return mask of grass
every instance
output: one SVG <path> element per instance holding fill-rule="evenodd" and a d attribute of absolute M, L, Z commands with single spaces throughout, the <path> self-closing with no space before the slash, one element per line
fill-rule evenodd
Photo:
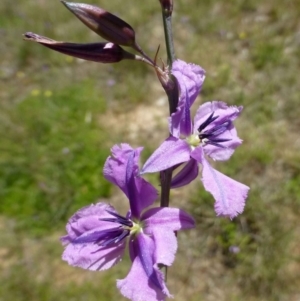
<path fill-rule="evenodd" d="M 58 238 L 64 234 L 64 225 L 76 209 L 101 199 L 111 202 L 125 212 L 126 204 L 121 195 L 102 177 L 102 167 L 112 144 L 129 141 L 133 146 L 145 145 L 143 159 L 147 158 L 155 148 L 167 136 L 166 116 L 168 111 L 165 96 L 152 70 L 142 64 L 127 62 L 111 65 L 103 65 L 75 60 L 23 40 L 21 35 L 28 30 L 54 39 L 75 42 L 94 42 L 100 39 L 72 16 L 59 2 L 26 0 L 14 6 L 7 0 L 0 2 L 0 33 L 1 39 L 0 80 L 0 264 L 1 272 L 0 301 L 96 300 L 100 301 L 122 299 L 115 288 L 115 279 L 124 277 L 129 267 L 128 259 L 108 272 L 94 273 L 67 266 L 60 258 L 62 250 Z M 299 94 L 299 22 L 300 10 L 296 0 L 272 1 L 243 0 L 221 1 L 177 0 L 174 6 L 174 41 L 178 58 L 201 65 L 208 73 L 197 104 L 214 99 L 223 100 L 230 104 L 243 105 L 245 110 L 236 125 L 243 144 L 229 161 L 215 164 L 218 170 L 250 186 L 251 190 L 244 213 L 232 221 L 215 217 L 212 198 L 197 181 L 187 188 L 174 190 L 172 194 L 172 203 L 188 210 L 197 220 L 197 229 L 179 235 L 180 247 L 175 264 L 169 271 L 168 284 L 176 300 L 228 300 L 267 301 L 300 300 L 300 248 L 298 216 L 300 212 Z M 136 3 L 120 6 L 118 1 L 103 1 L 99 5 L 120 16 L 135 28 L 138 42 L 152 58 L 161 43 L 160 57 L 166 62 L 159 1 Z M 229 252 L 232 246 L 240 248 L 238 253 Z M 151 179 L 157 185 L 157 179 L 154 175 Z"/>

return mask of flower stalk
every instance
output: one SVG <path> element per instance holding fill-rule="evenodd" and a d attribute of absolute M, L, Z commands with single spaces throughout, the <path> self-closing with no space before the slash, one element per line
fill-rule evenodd
<path fill-rule="evenodd" d="M 162 15 L 164 31 L 166 47 L 167 51 L 167 60 L 170 70 L 172 67 L 172 65 L 175 60 L 175 53 L 173 41 L 172 28 L 172 19 L 173 1 L 171 0 L 166 1 L 160 0 L 161 5 L 162 9 Z M 168 168 L 170 169 L 165 170 L 160 173 L 161 190 L 161 194 L 160 207 L 169 207 L 170 192 L 171 186 L 172 174 L 173 168 Z M 174 82 L 173 89 L 165 89 L 168 98 L 170 115 L 175 112 L 177 107 L 179 96 L 179 91 L 177 82 L 176 78 L 172 75 L 170 75 L 170 80 Z"/>

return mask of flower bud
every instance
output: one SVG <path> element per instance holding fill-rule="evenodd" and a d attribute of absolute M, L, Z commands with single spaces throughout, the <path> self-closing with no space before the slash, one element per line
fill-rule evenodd
<path fill-rule="evenodd" d="M 128 52 L 123 49 L 118 45 L 111 43 L 96 43 L 82 44 L 63 42 L 59 42 L 36 34 L 34 33 L 28 32 L 23 35 L 25 40 L 27 40 L 39 43 L 51 49 L 74 57 L 90 61 L 98 62 L 103 63 L 113 63 L 118 62 L 124 59 L 132 59 L 134 60 L 136 56 Z"/>
<path fill-rule="evenodd" d="M 135 33 L 132 27 L 127 23 L 121 19 L 114 15 L 98 7 L 92 5 L 79 3 L 74 3 L 62 1 L 63 4 L 77 17 L 87 26 L 96 33 L 105 39 L 113 43 L 120 45 L 127 46 L 131 46 L 131 47 L 135 45 Z"/>
<path fill-rule="evenodd" d="M 165 15 L 170 16 L 172 15 L 173 7 L 173 0 L 159 0 L 161 4 L 163 11 Z"/>

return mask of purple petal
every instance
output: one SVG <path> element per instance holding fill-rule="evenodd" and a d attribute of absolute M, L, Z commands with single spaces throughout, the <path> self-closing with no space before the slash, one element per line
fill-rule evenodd
<path fill-rule="evenodd" d="M 205 70 L 199 66 L 194 64 L 189 64 L 181 60 L 176 60 L 172 66 L 172 73 L 176 78 L 179 84 L 180 90 L 181 92 L 187 90 L 188 95 L 181 95 L 179 102 L 184 101 L 187 96 L 191 107 L 201 90 L 203 83 L 205 79 Z"/>
<path fill-rule="evenodd" d="M 184 229 L 189 229 L 194 227 L 195 225 L 194 219 L 188 214 L 184 211 L 180 209 L 176 208 L 163 207 L 161 208 L 152 208 L 148 210 L 142 215 L 141 220 L 144 222 L 146 230 L 151 232 L 151 227 L 160 227 L 161 229 L 164 227 L 171 229 L 172 231 L 176 231 Z"/>
<path fill-rule="evenodd" d="M 148 235 L 140 234 L 132 241 L 135 257 L 129 273 L 125 279 L 117 280 L 117 286 L 120 290 L 121 294 L 133 301 L 147 300 L 148 301 L 164 301 L 166 297 L 171 297 L 167 288 L 164 282 L 164 277 L 162 272 L 155 266 L 154 258 L 155 243 Z"/>
<path fill-rule="evenodd" d="M 192 126 L 190 112 L 190 108 L 194 102 L 200 91 L 205 78 L 205 71 L 199 66 L 191 64 L 188 64 L 180 60 L 174 62 L 172 69 L 173 74 L 176 78 L 179 84 L 180 90 L 180 96 L 178 106 L 176 112 L 172 114 L 169 118 L 169 128 L 170 132 L 174 137 L 179 138 L 180 134 L 188 136 L 192 133 Z"/>
<path fill-rule="evenodd" d="M 197 133 L 198 128 L 203 124 L 212 113 L 214 117 L 218 117 L 205 128 L 205 131 L 208 131 L 213 128 L 217 127 L 223 123 L 228 121 L 230 125 L 226 131 L 216 137 L 219 139 L 225 140 L 229 140 L 221 143 L 222 147 L 217 146 L 212 144 L 207 144 L 203 146 L 204 151 L 206 155 L 210 156 L 213 160 L 228 160 L 233 153 L 235 149 L 242 143 L 241 139 L 237 135 L 236 130 L 232 123 L 239 115 L 242 110 L 242 107 L 230 106 L 229 108 L 226 103 L 218 101 L 214 101 L 205 103 L 199 107 L 195 116 L 194 121 L 194 133 Z"/>
<path fill-rule="evenodd" d="M 177 238 L 174 232 L 170 229 L 164 227 L 163 232 L 161 228 L 162 227 L 152 227 L 150 232 L 154 241 L 155 245 L 155 253 L 154 255 L 155 259 L 155 263 L 157 267 L 161 264 L 168 266 L 171 266 L 174 261 L 176 252 L 177 250 Z"/>
<path fill-rule="evenodd" d="M 133 149 L 127 144 L 121 144 L 120 147 L 116 145 L 112 148 L 112 155 L 106 161 L 104 167 L 104 175 L 107 180 L 120 187 L 120 188 L 126 195 L 130 202 L 130 206 L 133 217 L 138 218 L 142 210 L 151 205 L 157 198 L 157 191 L 151 184 L 139 176 L 138 162 L 142 148 Z"/>
<path fill-rule="evenodd" d="M 171 184 L 171 188 L 178 188 L 188 184 L 195 179 L 198 175 L 199 171 L 198 162 L 192 158 L 188 161 L 188 162 L 172 179 Z"/>
<path fill-rule="evenodd" d="M 134 152 L 128 158 L 128 163 L 126 167 L 126 178 L 127 194 L 130 204 L 131 214 L 133 218 L 139 218 L 142 211 L 147 207 L 153 204 L 156 199 L 158 195 L 156 190 L 150 183 L 146 182 L 143 178 L 134 176 Z"/>
<path fill-rule="evenodd" d="M 99 203 L 85 207 L 79 210 L 70 218 L 66 227 L 67 235 L 61 238 L 61 239 L 64 244 L 68 244 L 65 248 L 62 258 L 71 265 L 80 267 L 85 269 L 96 270 L 102 270 L 107 269 L 119 262 L 123 254 L 125 246 L 125 242 L 123 241 L 112 246 L 104 247 L 99 246 L 96 242 L 104 235 L 105 236 L 116 231 L 116 224 L 111 222 L 103 221 L 100 218 L 109 218 L 112 216 L 106 211 L 116 212 L 114 208 L 104 203 Z"/>
<path fill-rule="evenodd" d="M 172 137 L 167 138 L 159 147 L 150 157 L 146 162 L 141 172 L 141 173 L 151 173 L 161 171 L 176 165 L 180 163 L 189 161 L 190 157 L 190 146 L 183 140 Z"/>
<path fill-rule="evenodd" d="M 192 134 L 192 126 L 190 108 L 190 101 L 188 96 L 187 89 L 185 89 L 181 92 L 183 97 L 184 94 L 185 96 L 185 100 L 179 103 L 176 112 L 172 114 L 169 118 L 169 130 L 172 136 L 173 136 L 179 139 L 180 135 L 188 136 Z"/>
<path fill-rule="evenodd" d="M 63 243 L 67 243 L 75 239 L 83 234 L 88 231 L 95 229 L 104 230 L 115 227 L 115 225 L 109 222 L 101 221 L 100 218 L 108 218 L 112 216 L 106 211 L 116 212 L 114 208 L 108 204 L 102 203 L 96 203 L 98 204 L 93 204 L 82 208 L 75 213 L 69 220 L 66 226 L 66 230 L 68 234 L 62 238 Z"/>
<path fill-rule="evenodd" d="M 111 150 L 113 156 L 109 156 L 104 165 L 103 172 L 105 178 L 112 183 L 116 185 L 127 195 L 126 174 L 126 169 L 128 158 L 131 153 L 135 153 L 134 162 L 134 172 L 138 173 L 138 162 L 139 158 L 142 148 L 133 149 L 130 145 L 126 144 L 121 144 L 120 146 L 114 145 Z"/>
<path fill-rule="evenodd" d="M 170 117 L 168 117 L 169 131 L 172 136 L 176 138 L 180 138 L 181 132 L 181 124 L 182 116 L 184 116 L 185 112 L 184 103 L 178 105 L 175 113 L 172 113 Z"/>
<path fill-rule="evenodd" d="M 137 216 L 135 217 L 139 217 L 141 212 L 146 208 L 153 204 L 154 202 L 158 197 L 158 193 L 157 191 L 151 184 L 140 177 L 136 177 L 135 179 L 135 183 L 136 195 L 137 199 L 135 203 L 137 208 Z"/>
<path fill-rule="evenodd" d="M 63 260 L 67 261 L 69 265 L 80 267 L 84 269 L 93 270 L 105 270 L 111 267 L 120 261 L 123 255 L 126 244 L 124 240 L 118 244 L 111 245 L 106 247 L 101 247 L 95 243 L 84 243 L 80 244 L 76 243 L 71 243 L 67 245 L 63 253 L 62 258 Z"/>
<path fill-rule="evenodd" d="M 203 168 L 202 173 L 202 181 L 204 186 L 206 190 L 212 194 L 215 200 L 215 210 L 218 216 L 224 216 L 232 218 L 243 212 L 247 196 L 249 189 L 249 187 L 232 179 L 212 168 L 212 167 L 204 157 L 202 159 L 202 164 Z"/>
<path fill-rule="evenodd" d="M 128 158 L 126 166 L 126 172 L 125 177 L 126 177 L 125 181 L 126 185 L 127 196 L 129 200 L 130 204 L 131 213 L 132 217 L 137 218 L 139 218 L 140 213 L 139 209 L 141 201 L 139 199 L 135 183 L 134 170 L 134 152 L 131 152 Z"/>
<path fill-rule="evenodd" d="M 193 218 L 182 210 L 175 208 L 153 208 L 146 211 L 143 215 L 142 220 L 144 224 L 144 233 L 147 234 L 153 238 L 155 243 L 155 265 L 163 264 L 169 266 L 173 263 L 177 249 L 177 239 L 174 232 L 183 229 L 193 228 L 195 225 Z"/>

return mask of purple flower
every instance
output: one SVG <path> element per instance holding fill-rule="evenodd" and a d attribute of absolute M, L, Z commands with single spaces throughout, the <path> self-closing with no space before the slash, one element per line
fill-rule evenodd
<path fill-rule="evenodd" d="M 121 260 L 128 239 L 130 257 L 132 261 L 132 266 L 126 278 L 121 280 L 117 280 L 117 286 L 124 296 L 134 301 L 144 300 L 151 301 L 161 301 L 171 296 L 164 281 L 164 276 L 158 265 L 170 266 L 173 262 L 177 248 L 177 241 L 174 231 L 194 227 L 194 221 L 188 214 L 178 208 L 152 208 L 145 210 L 148 206 L 152 205 L 157 197 L 157 193 L 153 186 L 139 176 L 138 161 L 142 147 L 135 150 L 126 144 L 121 144 L 121 148 L 115 145 L 112 149 L 112 156 L 107 159 L 104 168 L 104 177 L 118 186 L 129 197 L 130 209 L 126 216 L 119 215 L 112 206 L 104 203 L 99 203 L 82 208 L 71 217 L 66 228 L 68 234 L 60 239 L 67 245 L 62 257 L 71 265 L 91 270 L 106 270 Z"/>
<path fill-rule="evenodd" d="M 240 252 L 240 248 L 237 246 L 233 245 L 231 246 L 230 246 L 228 250 L 229 250 L 230 253 L 237 254 Z"/>
<path fill-rule="evenodd" d="M 234 180 L 215 170 L 209 163 L 205 157 L 208 156 L 215 160 L 228 160 L 233 153 L 235 149 L 242 141 L 238 138 L 237 133 L 233 125 L 233 121 L 237 118 L 242 110 L 242 107 L 233 106 L 229 107 L 223 102 L 215 101 L 205 103 L 199 107 L 192 124 L 190 113 L 190 108 L 203 84 L 204 76 L 199 76 L 201 68 L 194 66 L 186 69 L 187 64 L 181 61 L 177 61 L 176 69 L 171 70 L 179 82 L 180 90 L 180 98 L 177 110 L 169 119 L 169 125 L 171 136 L 163 142 L 161 146 L 157 149 L 147 161 L 144 166 L 141 173 L 156 172 L 164 170 L 173 167 L 174 169 L 183 163 L 187 163 L 172 180 L 172 188 L 180 187 L 189 183 L 196 178 L 199 172 L 199 163 L 202 167 L 202 180 L 205 189 L 211 193 L 215 199 L 215 210 L 218 216 L 226 216 L 233 218 L 243 211 L 249 187 Z"/>

